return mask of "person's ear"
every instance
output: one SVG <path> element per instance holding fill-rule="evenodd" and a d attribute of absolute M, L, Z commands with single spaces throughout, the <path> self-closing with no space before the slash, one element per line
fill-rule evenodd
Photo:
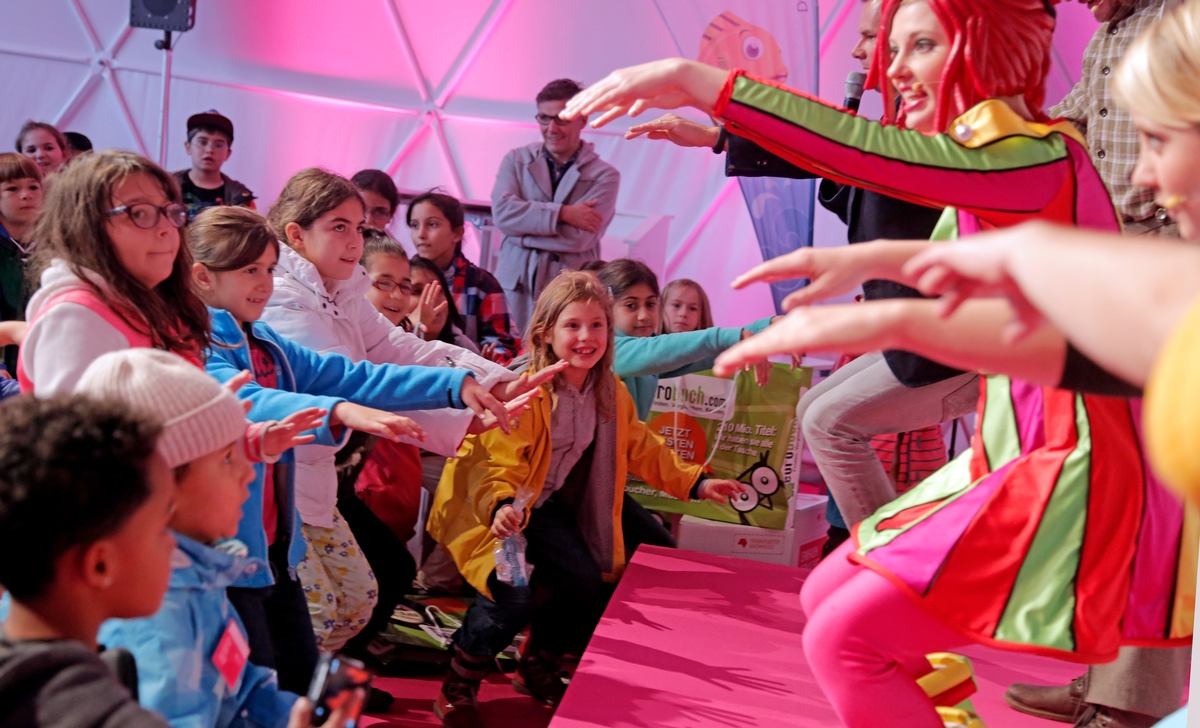
<path fill-rule="evenodd" d="M 206 292 L 212 290 L 214 285 L 214 280 L 212 272 L 202 263 L 194 262 L 191 269 L 193 279 L 199 289 Z"/>
<path fill-rule="evenodd" d="M 118 561 L 119 557 L 114 544 L 109 539 L 102 539 L 80 547 L 76 552 L 76 556 L 70 560 L 75 562 L 74 568 L 78 569 L 78 575 L 85 584 L 95 590 L 106 590 L 112 587 L 115 582 Z"/>
<path fill-rule="evenodd" d="M 287 244 L 298 252 L 303 250 L 303 229 L 297 222 L 290 222 L 285 225 L 284 231 Z"/>
<path fill-rule="evenodd" d="M 191 144 L 190 140 L 185 140 L 184 144 L 185 150 L 186 153 L 190 155 L 191 145 Z"/>
<path fill-rule="evenodd" d="M 460 244 L 463 242 L 465 226 L 460 226 L 460 227 L 452 229 L 452 232 L 455 237 L 455 243 Z"/>

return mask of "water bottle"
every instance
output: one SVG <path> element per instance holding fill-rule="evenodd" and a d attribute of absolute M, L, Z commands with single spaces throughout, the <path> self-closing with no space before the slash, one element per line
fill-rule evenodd
<path fill-rule="evenodd" d="M 497 577 L 502 582 L 517 587 L 527 587 L 533 566 L 527 563 L 525 555 L 527 542 L 521 533 L 517 532 L 497 543 L 494 549 L 494 555 Z M 532 491 L 526 487 L 517 491 L 512 507 L 518 512 L 523 512 L 532 499 Z"/>

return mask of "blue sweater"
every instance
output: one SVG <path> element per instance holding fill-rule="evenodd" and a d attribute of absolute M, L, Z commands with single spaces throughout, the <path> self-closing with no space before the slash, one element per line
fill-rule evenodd
<path fill-rule="evenodd" d="M 274 671 L 246 662 L 235 684 L 229 686 L 213 662 L 214 653 L 227 630 L 238 630 L 245 641 L 245 629 L 226 595 L 226 587 L 245 574 L 270 571 L 261 560 L 231 556 L 176 533 L 178 544 L 172 558 L 172 570 L 169 587 L 161 608 L 152 617 L 127 620 L 109 620 L 102 625 L 98 639 L 103 645 L 128 649 L 137 661 L 139 700 L 143 706 L 164 716 L 176 728 L 207 728 L 285 726 L 297 695 L 278 689 Z"/>
<path fill-rule="evenodd" d="M 238 397 L 253 402 L 248 416 L 251 421 L 280 420 L 305 407 L 321 407 L 329 412 L 321 426 L 309 433 L 316 436 L 315 443 L 332 446 L 343 445 L 348 432 L 336 437 L 328 421 L 335 406 L 345 401 L 389 411 L 401 411 L 419 409 L 462 408 L 461 387 L 470 370 L 455 368 L 385 365 L 353 361 L 337 353 L 319 354 L 282 337 L 262 321 L 251 324 L 250 333 L 272 355 L 279 373 L 278 388 L 265 388 L 252 381 L 238 390 Z M 205 369 L 222 383 L 244 370 L 253 371 L 245 331 L 227 311 L 210 309 L 214 344 L 209 350 Z M 263 522 L 263 500 L 264 484 L 264 465 L 256 464 L 256 479 L 250 486 L 250 498 L 245 502 L 237 538 L 246 544 L 252 557 L 266 560 L 268 547 Z M 277 538 L 288 538 L 289 575 L 306 553 L 300 529 L 301 521 L 294 503 L 294 467 L 287 467 L 288 483 L 279 512 L 290 515 L 289 523 L 281 523 Z M 269 569 L 263 569 L 239 579 L 235 587 L 261 587 L 274 583 Z M 294 465 L 293 452 L 288 450 L 279 461 L 281 465 Z"/>
<path fill-rule="evenodd" d="M 698 331 L 642 337 L 629 336 L 617 329 L 615 335 L 614 371 L 626 385 L 635 402 L 638 418 L 645 422 L 653 404 L 659 377 L 667 378 L 710 369 L 716 356 L 740 341 L 743 328 L 723 328 L 714 327 Z M 759 333 L 771 323 L 769 317 L 743 327 L 753 333 Z"/>

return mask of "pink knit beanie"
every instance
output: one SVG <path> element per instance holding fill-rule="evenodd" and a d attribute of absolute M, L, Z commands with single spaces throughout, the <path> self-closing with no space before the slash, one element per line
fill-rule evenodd
<path fill-rule="evenodd" d="M 163 428 L 157 449 L 172 469 L 228 446 L 243 437 L 246 429 L 244 407 L 235 395 L 199 368 L 174 354 L 157 349 L 136 348 L 106 354 L 95 360 L 81 376 L 75 392 L 127 403 L 133 410 L 161 421 Z"/>

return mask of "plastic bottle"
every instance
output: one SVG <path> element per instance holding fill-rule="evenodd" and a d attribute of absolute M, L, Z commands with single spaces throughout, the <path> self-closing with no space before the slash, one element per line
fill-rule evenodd
<path fill-rule="evenodd" d="M 525 538 L 519 531 L 498 542 L 494 549 L 497 578 L 502 582 L 517 587 L 528 586 L 533 566 L 527 563 L 525 555 L 527 542 Z M 518 512 L 523 512 L 532 500 L 532 490 L 522 487 L 516 494 L 512 507 Z"/>

